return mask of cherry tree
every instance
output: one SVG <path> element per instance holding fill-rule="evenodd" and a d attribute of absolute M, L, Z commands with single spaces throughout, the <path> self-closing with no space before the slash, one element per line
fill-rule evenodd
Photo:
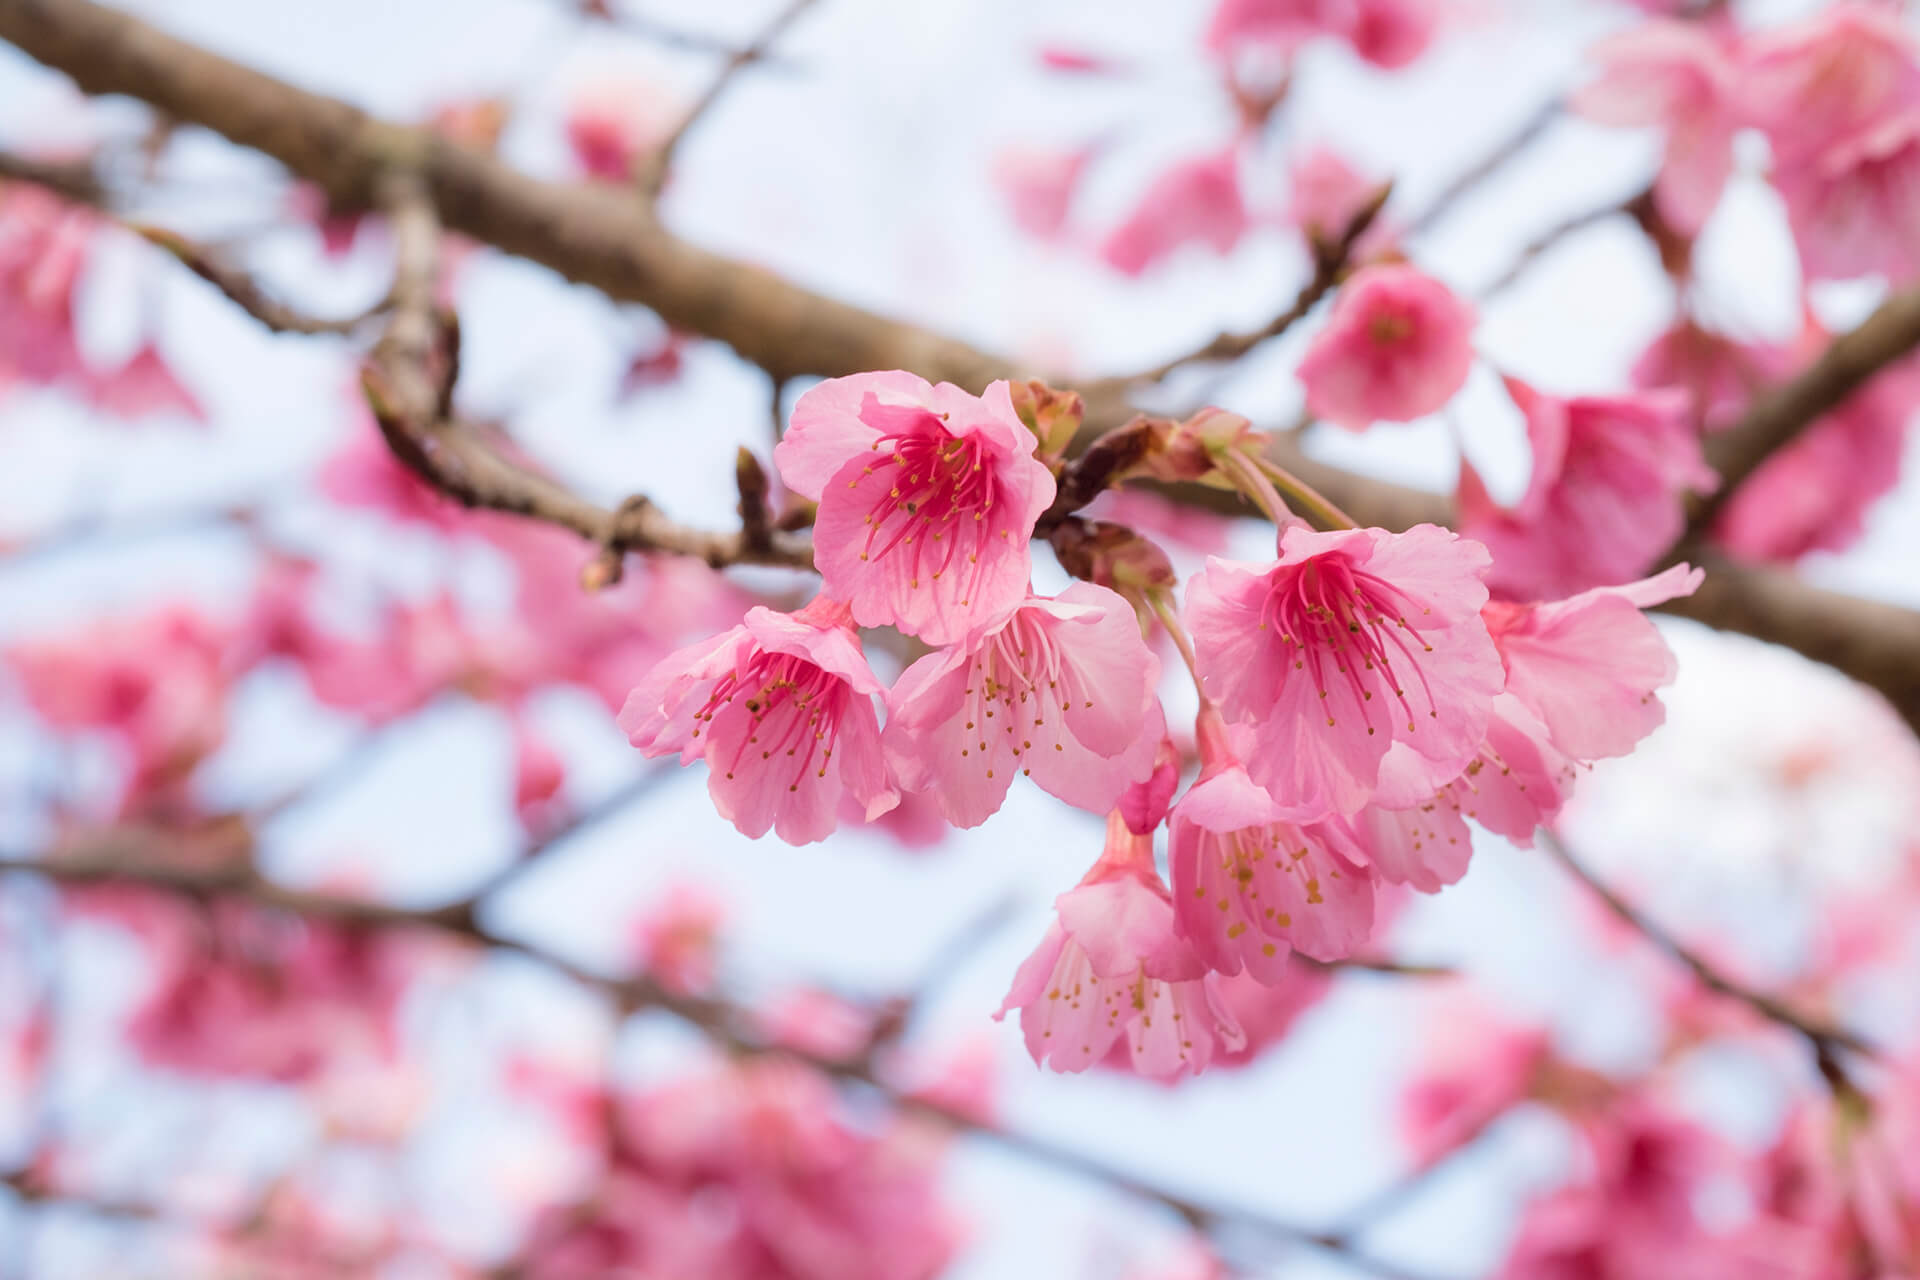
<path fill-rule="evenodd" d="M 0 0 L 0 834 L 0 1266 L 8 1274 L 860 1278 L 1060 1274 L 1166 1280 L 1289 1274 L 1520 1280 L 1893 1280 L 1920 1275 L 1920 523 L 1900 473 L 1920 385 L 1920 31 L 1890 2 L 1477 6 L 1420 0 L 711 5 L 571 0 L 273 6 Z"/>

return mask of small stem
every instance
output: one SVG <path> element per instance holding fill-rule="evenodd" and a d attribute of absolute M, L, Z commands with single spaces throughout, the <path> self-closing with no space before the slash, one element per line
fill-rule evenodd
<path fill-rule="evenodd" d="M 1146 592 L 1146 599 L 1168 633 L 1180 654 L 1203 701 L 1207 698 L 1197 669 L 1197 661 L 1190 637 L 1186 633 L 1173 606 L 1170 596 L 1163 588 Z"/>
<path fill-rule="evenodd" d="M 1352 529 L 1360 527 L 1359 522 L 1298 477 L 1276 463 L 1264 458 L 1251 459 L 1253 465 L 1283 493 L 1291 504 L 1306 509 L 1315 522 L 1325 529 Z"/>
<path fill-rule="evenodd" d="M 1293 517 L 1291 511 L 1268 477 L 1242 453 L 1236 449 L 1227 451 L 1220 464 L 1221 468 L 1233 479 L 1244 494 L 1253 500 L 1276 526 L 1285 527 Z"/>

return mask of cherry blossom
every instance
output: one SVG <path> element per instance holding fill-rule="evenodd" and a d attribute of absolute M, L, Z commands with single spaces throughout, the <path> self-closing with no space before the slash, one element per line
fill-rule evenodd
<path fill-rule="evenodd" d="M 1068 1072 L 1086 1071 L 1123 1039 L 1129 1049 L 1134 1072 L 1154 1079 L 1204 1070 L 1216 1052 L 1241 1048 L 1243 1035 L 1219 999 L 1199 955 L 1175 933 L 1173 905 L 1152 863 L 1151 837 L 1133 834 L 1118 813 L 1108 817 L 1106 850 L 1076 888 L 1056 899 L 1056 916 L 1037 950 L 1022 963 L 997 1018 L 1018 1007 L 1027 1048 L 1037 1063 Z"/>
<path fill-rule="evenodd" d="M 1482 541 L 1493 555 L 1488 585 L 1506 598 L 1554 598 L 1595 586 L 1618 584 L 1643 573 L 1678 537 L 1686 521 L 1680 500 L 1686 491 L 1711 491 L 1717 479 L 1702 459 L 1697 436 L 1688 423 L 1685 395 L 1676 389 L 1615 396 L 1562 398 L 1541 393 L 1510 377 L 1506 386 L 1524 415 L 1534 463 L 1528 488 L 1516 505 L 1506 509 L 1495 504 L 1470 466 L 1463 464 L 1458 497 L 1463 535 Z"/>
<path fill-rule="evenodd" d="M 1117 593 L 1079 582 L 1054 599 L 1030 598 L 997 627 L 970 641 L 923 657 L 903 674 L 888 696 L 888 722 L 882 744 L 902 788 L 933 793 L 947 819 L 962 827 L 976 826 L 999 808 L 1015 775 L 1024 774 L 1063 800 L 1098 813 L 1112 808 L 1124 787 L 1148 776 L 1161 735 L 1158 696 L 1159 661 L 1143 643 L 1133 610 Z"/>
<path fill-rule="evenodd" d="M 1100 248 L 1100 256 L 1111 266 L 1129 276 L 1138 276 L 1190 244 L 1203 244 L 1220 256 L 1234 249 L 1251 225 L 1241 189 L 1238 152 L 1231 147 L 1178 161 L 1154 179 L 1127 218 L 1109 232 Z"/>
<path fill-rule="evenodd" d="M 979 398 L 946 383 L 933 387 L 910 373 L 890 372 L 850 376 L 821 383 L 801 397 L 773 457 L 788 488 L 821 503 L 816 523 L 817 564 L 829 592 L 846 601 L 860 626 L 896 624 L 932 644 L 949 644 L 1013 606 L 1026 594 L 1031 563 L 1027 540 L 1056 492 L 1051 474 L 1032 455 L 1034 438 L 1014 412 L 1005 382 L 996 382 Z"/>
<path fill-rule="evenodd" d="M 1278 983 L 1290 977 L 1290 949 L 1322 961 L 1347 958 L 1367 942 L 1373 925 L 1372 880 L 1337 824 L 1288 822 L 1285 809 L 1249 778 L 1229 742 L 1227 728 L 1214 708 L 1202 707 L 1198 731 L 1203 767 L 1200 779 L 1177 804 L 1171 817 L 1170 862 L 1177 925 L 1209 967 L 1228 975 L 1246 970 L 1261 981 Z"/>
<path fill-rule="evenodd" d="M 1632 127 L 1659 127 L 1666 133 L 1666 151 L 1653 194 L 1661 219 L 1686 238 L 1697 235 L 1715 208 L 1733 168 L 1733 137 L 1744 121 L 1734 64 L 1720 38 L 1700 24 L 1678 20 L 1656 20 L 1606 39 L 1590 52 L 1601 67 L 1599 76 L 1576 93 L 1571 103 L 1578 112 L 1602 124 Z"/>
<path fill-rule="evenodd" d="M 1212 558 L 1188 586 L 1188 621 L 1194 633 L 1200 677 L 1228 719 L 1254 725 L 1246 769 L 1285 815 L 1299 821 L 1355 812 L 1372 796 L 1389 745 L 1404 741 L 1417 756 L 1416 771 L 1437 783 L 1453 778 L 1472 758 L 1484 733 L 1490 701 L 1503 684 L 1498 659 L 1480 616 L 1488 558 L 1481 546 L 1434 526 L 1420 525 L 1404 533 L 1362 529 L 1317 533 L 1295 525 L 1279 534 L 1279 561 L 1261 566 Z"/>
<path fill-rule="evenodd" d="M 1474 312 L 1444 285 L 1407 265 L 1367 267 L 1356 274 L 1341 291 L 1326 326 L 1314 339 L 1298 368 L 1310 411 L 1351 430 L 1363 430 L 1377 420 L 1408 421 L 1439 410 L 1462 387 L 1473 361 Z"/>
<path fill-rule="evenodd" d="M 757 606 L 732 630 L 667 656 L 629 696 L 619 720 L 634 745 L 651 757 L 679 750 L 683 764 L 704 758 L 710 766 L 709 789 L 717 809 L 746 835 L 758 837 L 772 827 L 787 842 L 799 844 L 820 840 L 833 831 L 843 790 L 864 806 L 870 820 L 898 802 L 882 756 L 874 698 L 883 688 L 867 666 L 847 607 L 823 595 L 796 614 L 785 615 Z"/>

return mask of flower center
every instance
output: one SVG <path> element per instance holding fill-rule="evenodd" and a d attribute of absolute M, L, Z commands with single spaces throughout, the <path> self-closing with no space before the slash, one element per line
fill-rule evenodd
<path fill-rule="evenodd" d="M 758 650 L 743 665 L 720 680 L 695 720 L 710 725 L 716 717 L 738 708 L 750 718 L 749 729 L 725 769 L 728 779 L 758 748 L 759 758 L 777 771 L 790 770 L 789 792 L 797 791 L 809 768 L 824 779 L 832 756 L 848 694 L 845 681 L 798 656 Z M 771 764 L 777 758 L 790 762 L 784 766 Z"/>
<path fill-rule="evenodd" d="M 1262 626 L 1278 633 L 1284 659 L 1310 679 L 1324 702 L 1333 687 L 1343 686 L 1351 692 L 1370 736 L 1376 732 L 1370 705 L 1374 700 L 1372 685 L 1384 685 L 1408 712 L 1407 731 L 1416 728 L 1396 662 L 1412 670 L 1433 709 L 1434 700 L 1417 652 L 1432 653 L 1432 648 L 1403 615 L 1412 602 L 1398 589 L 1336 556 L 1312 559 L 1273 582 L 1263 606 Z M 1329 713 L 1327 727 L 1335 727 L 1338 719 Z"/>
<path fill-rule="evenodd" d="M 887 483 L 888 490 L 867 515 L 868 534 L 860 559 L 873 560 L 899 551 L 913 588 L 948 574 L 963 553 L 972 573 L 968 594 L 980 576 L 978 548 L 988 535 L 987 519 L 999 499 L 1000 477 L 988 463 L 988 444 L 978 436 L 955 437 L 931 415 L 917 427 L 879 437 L 872 449 L 885 452 L 850 483 L 850 488 L 871 482 Z"/>

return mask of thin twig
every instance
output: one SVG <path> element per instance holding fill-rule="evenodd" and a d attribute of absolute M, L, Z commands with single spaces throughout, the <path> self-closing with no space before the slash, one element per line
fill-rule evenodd
<path fill-rule="evenodd" d="M 1706 989 L 1747 1006 L 1766 1019 L 1799 1035 L 1812 1047 L 1824 1073 L 1840 1069 L 1839 1053 L 1844 1050 L 1871 1058 L 1878 1056 L 1878 1049 L 1858 1034 L 1795 1010 L 1777 998 L 1755 990 L 1731 978 L 1672 936 L 1594 875 L 1571 850 L 1563 838 L 1550 829 L 1542 828 L 1539 836 L 1546 850 L 1605 904 L 1612 913 L 1689 972 Z"/>
<path fill-rule="evenodd" d="M 712 34 L 671 24 L 659 18 L 618 6 L 611 0 L 563 0 L 567 7 L 583 17 L 598 21 L 666 48 L 687 52 L 736 56 L 746 55 L 748 60 L 780 65 L 780 60 L 768 53 L 752 54 L 747 50 Z"/>
<path fill-rule="evenodd" d="M 1564 111 L 1564 101 L 1557 96 L 1543 103 L 1513 132 L 1455 178 L 1407 226 L 1405 234 L 1408 238 L 1416 237 L 1430 230 L 1449 214 L 1457 204 L 1497 173 L 1548 131 Z"/>
<path fill-rule="evenodd" d="M 1618 216 L 1630 213 L 1634 205 L 1646 196 L 1644 191 L 1624 200 L 1611 202 L 1575 213 L 1544 230 L 1519 249 L 1505 269 L 1480 289 L 1478 295 L 1482 301 L 1491 299 L 1510 289 L 1537 260 L 1569 237 Z"/>
<path fill-rule="evenodd" d="M 148 850 L 134 845 L 105 845 L 43 861 L 13 862 L 5 870 L 46 877 L 67 884 L 132 883 L 200 898 L 236 896 L 270 908 L 358 926 L 431 929 L 491 950 L 522 956 L 607 995 L 623 1013 L 656 1008 L 688 1022 L 733 1055 L 788 1057 L 845 1083 L 874 1092 L 900 1112 L 932 1120 L 1033 1161 L 1095 1181 L 1173 1212 L 1198 1231 L 1243 1233 L 1278 1245 L 1312 1248 L 1340 1256 L 1356 1266 L 1392 1280 L 1428 1280 L 1420 1274 L 1363 1254 L 1342 1238 L 1245 1206 L 1200 1200 L 1079 1151 L 895 1089 L 867 1060 L 841 1060 L 761 1038 L 748 1011 L 725 1000 L 672 992 L 649 977 L 613 978 L 553 955 L 537 945 L 500 932 L 482 920 L 472 897 L 434 909 L 417 910 L 287 888 L 261 877 L 249 862 L 211 867 L 157 864 L 140 856 Z"/>
<path fill-rule="evenodd" d="M 1240 332 L 1223 331 L 1201 346 L 1134 374 L 1102 380 L 1089 386 L 1085 392 L 1089 400 L 1125 386 L 1161 381 L 1175 371 L 1194 363 L 1230 361 L 1283 334 L 1306 316 L 1342 279 L 1357 244 L 1376 220 L 1391 192 L 1391 186 L 1385 186 L 1351 217 L 1339 236 L 1314 246 L 1314 271 L 1287 308 L 1258 329 Z"/>
<path fill-rule="evenodd" d="M 277 333 L 324 334 L 349 334 L 380 313 L 386 307 L 386 299 L 352 316 L 336 318 L 312 316 L 271 297 L 244 271 L 221 258 L 217 253 L 171 230 L 137 222 L 125 222 L 126 227 L 174 257 L 196 275 L 205 280 L 267 328 Z"/>
<path fill-rule="evenodd" d="M 772 47 L 795 21 L 813 4 L 816 0 L 789 0 L 748 45 L 732 53 L 706 88 L 690 107 L 674 129 L 649 157 L 639 176 L 642 191 L 650 197 L 657 196 L 668 177 L 675 154 L 687 135 L 714 107 L 743 70 L 766 57 Z"/>

